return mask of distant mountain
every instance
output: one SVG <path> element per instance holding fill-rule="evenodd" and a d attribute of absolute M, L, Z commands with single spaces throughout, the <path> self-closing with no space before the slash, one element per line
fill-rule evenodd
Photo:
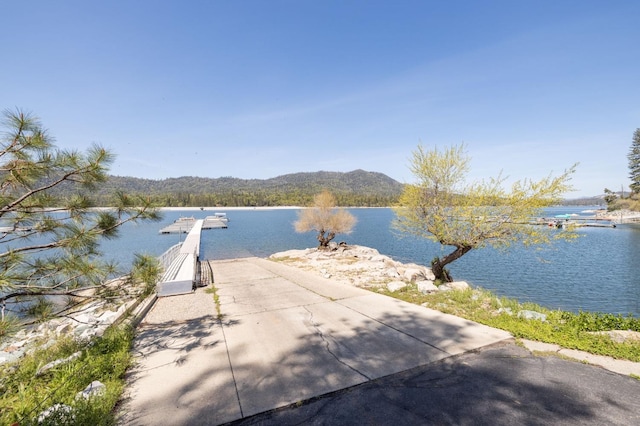
<path fill-rule="evenodd" d="M 604 195 L 598 195 L 600 196 L 584 197 L 579 198 L 567 199 L 563 200 L 562 205 L 571 206 L 595 206 L 606 207 L 607 204 L 604 198 Z"/>
<path fill-rule="evenodd" d="M 349 172 L 332 172 L 326 171 L 291 173 L 267 179 L 243 179 L 231 177 L 207 178 L 188 176 L 155 180 L 131 177 L 112 176 L 92 193 L 97 199 L 100 205 L 109 205 L 112 194 L 117 191 L 132 195 L 138 195 L 150 198 L 163 206 L 195 207 L 220 206 L 262 206 L 309 205 L 315 195 L 326 189 L 335 196 L 339 206 L 390 206 L 396 204 L 405 185 L 382 173 L 365 171 L 359 169 Z M 567 205 L 606 205 L 603 195 L 573 199 L 565 199 L 562 204 Z M 72 185 L 62 185 L 53 191 L 59 195 L 69 195 L 65 188 L 72 188 Z"/>
<path fill-rule="evenodd" d="M 339 205 L 350 206 L 387 206 L 396 202 L 405 185 L 381 173 L 355 170 L 350 172 L 331 172 L 323 171 L 287 174 L 268 179 L 243 179 L 231 177 L 205 178 L 189 176 L 156 180 L 117 176 L 112 176 L 94 193 L 104 204 L 108 204 L 107 198 L 116 191 L 132 194 L 142 195 L 156 199 L 163 205 L 192 206 L 263 206 L 286 205 L 308 205 L 315 195 L 325 189 L 335 194 Z"/>

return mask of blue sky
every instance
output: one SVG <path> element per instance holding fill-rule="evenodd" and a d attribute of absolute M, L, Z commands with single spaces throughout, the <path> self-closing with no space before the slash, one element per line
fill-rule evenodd
<path fill-rule="evenodd" d="M 0 69 L 0 109 L 21 107 L 38 115 L 62 148 L 85 149 L 94 142 L 114 150 L 117 156 L 111 174 L 156 179 L 181 176 L 267 178 L 295 172 L 367 170 L 381 172 L 401 182 L 413 181 L 407 163 L 418 145 L 443 147 L 464 143 L 472 159 L 470 179 L 483 179 L 502 173 L 513 180 L 557 174 L 579 161 L 572 197 L 602 194 L 604 188 L 629 189 L 627 157 L 634 130 L 640 126 L 640 0 L 374 1 L 239 0 L 215 1 L 68 1 L 0 0 L 0 49 L 3 59 Z"/>

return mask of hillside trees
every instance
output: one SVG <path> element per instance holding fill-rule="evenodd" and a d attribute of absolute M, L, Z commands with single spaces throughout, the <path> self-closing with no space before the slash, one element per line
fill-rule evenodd
<path fill-rule="evenodd" d="M 99 250 L 99 241 L 117 237 L 120 226 L 128 222 L 159 219 L 159 215 L 146 199 L 130 197 L 122 193 L 116 193 L 109 202 L 114 208 L 95 210 L 90 194 L 107 179 L 107 171 L 114 158 L 112 153 L 96 144 L 85 152 L 57 149 L 52 139 L 36 117 L 20 110 L 5 110 L 1 124 L 3 131 L 0 137 L 0 258 L 0 299 L 1 319 L 5 320 L 5 314 L 26 307 L 50 316 L 64 315 L 70 304 L 87 297 L 107 297 L 119 291 L 113 285 L 107 288 L 106 280 L 120 273 L 114 265 L 102 262 Z M 151 279 L 152 264 L 148 260 L 141 262 L 145 279 Z M 49 304 L 53 296 L 66 302 L 54 308 Z M 65 196 L 56 196 L 56 188 L 65 187 Z"/>
<path fill-rule="evenodd" d="M 295 232 L 303 232 L 316 231 L 319 244 L 319 249 L 327 249 L 330 242 L 334 239 L 337 234 L 347 234 L 351 232 L 356 223 L 356 218 L 344 209 L 335 209 L 336 203 L 335 198 L 329 191 L 324 191 L 315 196 L 313 207 L 302 210 L 299 214 L 298 219 L 294 224 Z"/>
<path fill-rule="evenodd" d="M 562 232 L 543 226 L 535 226 L 527 224 L 544 208 L 558 203 L 563 193 L 570 190 L 569 180 L 575 169 L 575 165 L 557 177 L 549 176 L 539 181 L 524 180 L 515 182 L 509 191 L 502 189 L 505 179 L 500 176 L 489 180 L 467 184 L 465 180 L 469 167 L 470 160 L 462 145 L 448 148 L 441 151 L 437 149 L 427 150 L 420 145 L 413 153 L 410 168 L 417 182 L 407 185 L 400 199 L 400 206 L 395 209 L 394 227 L 402 232 L 430 239 L 444 246 L 451 246 L 454 250 L 443 256 L 437 256 L 430 262 L 437 280 L 444 281 L 453 280 L 445 267 L 471 250 L 488 246 L 504 248 L 515 242 L 531 245 L 548 243 L 555 238 L 572 238 L 572 233 Z"/>
<path fill-rule="evenodd" d="M 267 179 L 242 179 L 226 177 L 214 178 L 182 177 L 156 180 L 116 176 L 111 176 L 94 191 L 93 197 L 99 205 L 107 206 L 114 190 L 148 197 L 156 204 L 169 207 L 222 207 L 241 206 L 246 207 L 269 206 L 302 206 L 311 204 L 315 195 L 327 188 L 334 196 L 338 206 L 352 206 L 383 207 L 395 204 L 403 188 L 402 184 L 380 173 L 357 170 L 350 172 L 314 172 L 289 174 Z M 56 188 L 55 194 L 60 196 L 69 195 L 65 188 Z"/>

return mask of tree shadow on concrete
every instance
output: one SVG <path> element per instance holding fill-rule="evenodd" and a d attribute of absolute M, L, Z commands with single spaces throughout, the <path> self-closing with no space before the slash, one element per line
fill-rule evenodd
<path fill-rule="evenodd" d="M 530 425 L 563 424 L 636 424 L 640 415 L 640 404 L 636 397 L 640 392 L 640 382 L 596 367 L 558 358 L 534 356 L 526 350 L 508 341 L 462 354 L 432 361 L 407 370 L 350 386 L 344 389 L 304 399 L 305 389 L 300 389 L 301 399 L 285 407 L 250 416 L 230 423 L 236 425 L 283 425 L 312 424 L 350 425 L 359 424 L 384 425 L 388 424 L 501 425 L 525 424 Z M 392 324 L 397 329 L 414 329 L 421 319 L 406 311 L 404 316 L 390 313 L 354 328 L 349 336 L 334 334 L 330 326 L 321 323 L 312 326 L 322 330 L 322 338 L 299 335 L 299 345 L 295 350 L 278 359 L 268 369 L 263 365 L 246 365 L 241 368 L 251 369 L 254 377 L 262 379 L 254 385 L 263 387 L 266 393 L 275 392 L 288 380 L 274 374 L 295 375 L 297 384 L 328 380 L 317 355 L 325 349 L 355 370 L 363 368 L 353 363 L 349 353 L 365 346 L 364 350 L 376 350 L 376 346 L 367 347 L 367 340 L 377 340 L 378 333 L 385 333 L 386 324 Z M 430 331 L 432 335 L 446 340 L 467 339 L 465 328 L 448 325 Z M 408 354 L 402 353 L 383 359 L 372 352 L 370 368 L 396 363 Z M 194 417 L 206 424 L 206 412 Z M 292 393 L 281 387 L 281 393 Z"/>
<path fill-rule="evenodd" d="M 135 365 L 127 371 L 127 389 L 116 410 L 119 424 L 126 425 L 170 424 L 190 424 L 192 415 L 197 414 L 205 405 L 221 414 L 221 419 L 231 419 L 239 417 L 238 411 L 232 408 L 228 413 L 228 404 L 218 405 L 201 399 L 201 393 L 210 394 L 217 390 L 216 398 L 236 399 L 235 386 L 229 372 L 229 366 L 224 339 L 221 327 L 222 322 L 210 314 L 185 321 L 168 321 L 140 327 L 137 333 L 132 350 L 136 358 Z M 224 321 L 225 326 L 231 327 L 239 323 L 239 319 Z"/>

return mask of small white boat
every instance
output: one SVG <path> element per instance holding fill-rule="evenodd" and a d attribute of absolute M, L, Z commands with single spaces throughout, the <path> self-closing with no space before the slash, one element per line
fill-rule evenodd
<path fill-rule="evenodd" d="M 214 218 L 223 222 L 228 222 L 229 218 L 228 220 L 226 213 L 218 212 L 214 212 Z"/>

